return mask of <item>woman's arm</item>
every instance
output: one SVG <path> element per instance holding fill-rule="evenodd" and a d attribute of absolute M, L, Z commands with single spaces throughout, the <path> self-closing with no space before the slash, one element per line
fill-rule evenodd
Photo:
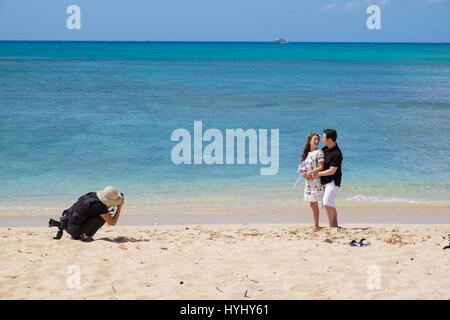
<path fill-rule="evenodd" d="M 324 162 L 319 162 L 319 166 L 315 169 L 310 172 L 311 175 L 315 175 L 319 172 L 323 170 L 324 166 Z"/>
<path fill-rule="evenodd" d="M 319 166 L 315 169 L 305 174 L 304 177 L 307 179 L 316 178 L 317 174 L 321 171 L 323 170 L 324 166 L 324 162 L 319 162 Z"/>

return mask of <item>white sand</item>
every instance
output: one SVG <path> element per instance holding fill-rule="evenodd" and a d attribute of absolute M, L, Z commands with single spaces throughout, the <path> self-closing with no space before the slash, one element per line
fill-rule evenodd
<path fill-rule="evenodd" d="M 71 240 L 67 234 L 60 241 L 50 240 L 56 229 L 38 227 L 20 228 L 0 228 L 0 299 L 446 299 L 450 299 L 450 250 L 443 250 L 450 232 L 450 225 L 373 225 L 368 229 L 324 229 L 314 232 L 310 225 L 193 225 L 179 226 L 104 227 L 95 235 L 96 241 L 89 243 Z M 373 243 L 367 247 L 349 247 L 341 243 L 365 237 Z M 72 264 L 80 268 L 80 289 L 76 289 L 76 269 L 67 270 Z M 388 243 L 384 240 L 400 234 L 402 243 Z M 379 289 L 376 275 L 379 270 Z M 344 227 L 360 227 L 355 225 L 344 225 Z"/>

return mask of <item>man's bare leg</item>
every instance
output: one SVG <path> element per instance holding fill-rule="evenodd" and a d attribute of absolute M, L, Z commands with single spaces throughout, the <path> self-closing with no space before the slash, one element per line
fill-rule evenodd
<path fill-rule="evenodd" d="M 332 227 L 336 227 L 338 226 L 337 221 L 337 212 L 335 208 L 330 206 L 324 205 L 325 209 L 326 210 L 329 222 L 329 226 Z"/>
<path fill-rule="evenodd" d="M 333 220 L 334 224 L 334 227 L 338 227 L 337 212 L 337 211 L 335 207 L 333 207 L 334 211 L 334 222 Z"/>

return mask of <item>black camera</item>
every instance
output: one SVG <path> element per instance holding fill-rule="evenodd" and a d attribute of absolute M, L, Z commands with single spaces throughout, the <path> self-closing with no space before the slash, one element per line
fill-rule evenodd
<path fill-rule="evenodd" d="M 60 221 L 55 220 L 51 218 L 50 219 L 48 225 L 48 227 L 56 227 L 59 229 L 55 237 L 52 238 L 56 240 L 58 240 L 62 238 L 63 232 L 67 225 L 67 218 L 64 214 L 60 219 Z"/>
<path fill-rule="evenodd" d="M 55 219 L 50 218 L 48 226 L 51 227 L 56 227 L 60 228 L 61 226 L 61 222 L 59 221 L 53 220 Z"/>

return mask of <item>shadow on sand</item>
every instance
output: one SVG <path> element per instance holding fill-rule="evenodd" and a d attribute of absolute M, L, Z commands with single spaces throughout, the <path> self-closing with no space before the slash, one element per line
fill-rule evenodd
<path fill-rule="evenodd" d="M 362 231 L 371 229 L 371 227 L 350 227 L 352 228 L 346 227 L 342 227 L 340 226 L 335 228 L 338 230 L 362 230 Z M 330 227 L 320 227 L 318 228 L 314 228 L 313 231 L 316 232 L 325 230 L 329 230 L 332 228 Z"/>
<path fill-rule="evenodd" d="M 117 243 L 136 242 L 148 242 L 151 240 L 149 239 L 137 239 L 130 237 L 122 236 L 118 236 L 120 237 L 111 238 L 105 237 L 97 239 L 95 240 L 100 241 L 100 240 Z"/>
<path fill-rule="evenodd" d="M 370 227 L 356 227 L 348 228 L 342 227 L 338 227 L 338 229 L 343 230 L 364 230 L 362 231 L 367 230 L 372 228 Z"/>

